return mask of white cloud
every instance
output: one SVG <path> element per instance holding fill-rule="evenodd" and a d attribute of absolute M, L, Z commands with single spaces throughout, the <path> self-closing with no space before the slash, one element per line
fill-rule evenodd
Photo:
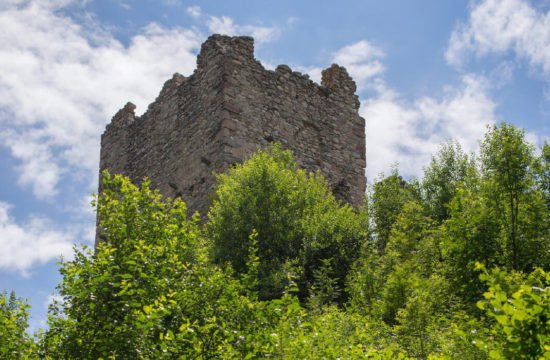
<path fill-rule="evenodd" d="M 319 67 L 311 66 L 305 66 L 298 65 L 294 66 L 291 67 L 295 71 L 302 72 L 300 73 L 307 74 L 310 78 L 310 79 L 319 84 L 321 83 L 323 69 Z"/>
<path fill-rule="evenodd" d="M 10 217 L 9 210 L 11 206 L 7 203 L 0 201 L 0 247 L 2 250 L 0 253 L 0 269 L 11 271 L 18 271 L 27 277 L 28 271 L 33 265 L 42 264 L 58 258 L 62 255 L 65 257 L 71 257 L 73 252 L 72 250 L 73 238 L 69 233 L 54 229 L 51 223 L 46 219 L 38 217 L 32 217 L 26 222 L 22 224 L 18 224 Z"/>
<path fill-rule="evenodd" d="M 279 38 L 282 32 L 282 28 L 275 26 L 271 27 L 242 24 L 238 24 L 231 17 L 225 16 L 216 16 L 204 14 L 199 6 L 189 6 L 186 11 L 192 17 L 197 20 L 203 19 L 209 32 L 214 33 L 231 36 L 244 35 L 248 35 L 253 37 L 257 44 L 261 44 L 273 41 Z M 289 18 L 286 25 L 290 25 L 294 22 L 293 18 Z"/>
<path fill-rule="evenodd" d="M 130 39 L 127 45 L 122 44 L 90 14 L 80 13 L 81 24 L 58 10 L 83 0 L 11 0 L 0 5 L 0 120 L 0 143 L 7 147 L 19 162 L 19 183 L 32 189 L 37 198 L 46 198 L 56 196 L 58 183 L 63 176 L 95 177 L 99 160 L 99 137 L 112 115 L 128 101 L 134 102 L 142 113 L 154 99 L 164 82 L 175 72 L 190 74 L 195 67 L 196 53 L 205 36 L 196 28 L 166 28 L 153 22 Z M 236 24 L 230 17 L 209 17 L 209 27 L 230 34 L 250 34 L 260 42 L 272 40 L 280 34 L 277 28 Z M 202 16 L 200 7 L 192 7 L 187 9 L 191 15 Z"/>
<path fill-rule="evenodd" d="M 213 16 L 209 16 L 207 24 L 208 28 L 211 32 L 229 35 L 235 35 L 238 31 L 236 26 L 231 18 L 225 16 L 219 17 Z"/>
<path fill-rule="evenodd" d="M 524 0 L 484 0 L 475 3 L 471 10 L 468 21 L 457 26 L 450 39 L 446 54 L 446 58 L 449 63 L 458 67 L 462 66 L 471 54 L 482 56 L 492 53 L 505 53 L 511 51 L 519 58 L 527 60 L 532 66 L 541 69 L 544 74 L 550 77 L 550 12 L 544 13 L 539 11 Z"/>
<path fill-rule="evenodd" d="M 362 40 L 335 51 L 331 61 L 346 67 L 353 79 L 357 82 L 359 90 L 367 89 L 373 92 L 375 96 L 361 100 L 360 115 L 366 119 L 367 172 L 369 179 L 374 179 L 381 172 L 387 173 L 397 161 L 401 175 L 421 177 L 423 167 L 428 164 L 432 155 L 436 153 L 440 144 L 450 139 L 457 139 L 466 151 L 475 151 L 488 125 L 496 122 L 495 115 L 495 104 L 487 93 L 495 86 L 496 78 L 501 82 L 509 81 L 511 74 L 509 64 L 503 63 L 491 73 L 489 78 L 468 74 L 463 76 L 459 85 L 446 87 L 440 97 L 427 96 L 411 100 L 386 85 L 382 76 L 385 70 L 382 60 L 386 55 L 383 51 L 366 40 Z M 313 80 L 319 81 L 322 69 L 318 67 L 295 66 L 298 70 L 310 74 Z"/>
<path fill-rule="evenodd" d="M 346 46 L 339 50 L 334 54 L 333 61 L 334 62 L 345 67 L 356 82 L 359 88 L 365 87 L 367 81 L 383 73 L 385 69 L 384 65 L 380 61 L 385 55 L 383 51 L 366 40 L 362 40 L 353 44 Z"/>
<path fill-rule="evenodd" d="M 248 35 L 253 37 L 258 44 L 266 43 L 277 39 L 281 34 L 281 29 L 277 27 L 268 27 L 249 25 L 242 25 L 236 24 L 232 18 L 225 16 L 218 17 L 216 16 L 209 16 L 206 23 L 208 28 L 211 32 L 216 33 L 233 36 L 238 35 Z"/>
<path fill-rule="evenodd" d="M 241 35 L 248 35 L 253 37 L 257 44 L 261 44 L 273 41 L 280 37 L 282 30 L 280 27 L 275 26 L 271 27 L 241 24 L 236 23 L 231 17 L 225 16 L 216 16 L 204 14 L 199 6 L 191 6 L 186 9 L 186 11 L 189 15 L 196 20 L 203 20 L 209 32 L 232 36 Z M 293 22 L 293 18 L 289 18 L 286 25 L 292 25 Z"/>
<path fill-rule="evenodd" d="M 40 199 L 55 196 L 57 192 L 56 186 L 62 173 L 62 171 L 54 159 L 48 145 L 40 143 L 40 136 L 37 132 L 29 130 L 24 134 L 17 134 L 8 131 L 0 132 L 0 137 L 4 139 L 4 145 L 10 149 L 13 156 L 21 160 L 21 164 L 18 168 L 19 174 L 19 183 L 23 186 L 31 186 L 35 195 Z"/>
<path fill-rule="evenodd" d="M 75 223 L 68 227 L 69 232 L 78 233 L 80 242 L 84 244 L 91 245 L 95 243 L 96 227 L 96 208 L 91 205 L 92 201 L 96 202 L 93 195 L 87 195 L 82 197 L 76 206 L 70 206 L 64 209 L 66 213 L 72 214 Z"/>
<path fill-rule="evenodd" d="M 194 18 L 198 18 L 202 15 L 202 11 L 200 7 L 198 6 L 191 6 L 186 9 L 187 13 Z"/>
<path fill-rule="evenodd" d="M 510 61 L 503 61 L 491 70 L 488 75 L 488 80 L 491 84 L 491 86 L 495 88 L 499 88 L 503 87 L 513 81 L 514 75 L 514 64 Z"/>
<path fill-rule="evenodd" d="M 394 164 L 398 162 L 401 175 L 422 177 L 422 170 L 429 162 L 432 155 L 436 153 L 440 144 L 450 139 L 457 139 L 466 151 L 475 151 L 478 147 L 478 142 L 486 131 L 486 125 L 496 123 L 495 112 L 496 105 L 488 94 L 497 82 L 507 82 L 512 75 L 509 63 L 503 63 L 492 72 L 488 78 L 471 74 L 464 75 L 458 85 L 446 87 L 440 97 L 427 96 L 411 100 L 386 85 L 382 75 L 386 69 L 381 60 L 386 56 L 383 51 L 366 40 L 362 40 L 335 51 L 331 61 L 345 66 L 358 85 L 359 89 L 367 89 L 373 92 L 375 96 L 361 100 L 360 115 L 366 119 L 367 174 L 371 180 L 383 172 L 387 174 Z M 319 81 L 322 69 L 317 67 L 294 66 L 300 71 L 308 73 L 314 81 Z"/>
<path fill-rule="evenodd" d="M 179 28 L 167 29 L 153 23 L 147 26 L 125 46 L 96 24 L 90 27 L 81 25 L 57 11 L 70 1 L 23 1 L 1 8 L 0 15 L 0 104 L 0 140 L 21 163 L 19 167 L 19 182 L 32 188 L 34 193 L 41 198 L 54 196 L 59 178 L 72 172 L 86 171 L 88 175 L 97 170 L 99 147 L 99 136 L 112 115 L 129 99 L 143 111 L 156 96 L 164 81 L 175 72 L 190 73 L 195 67 L 196 51 L 203 36 L 197 31 Z"/>
<path fill-rule="evenodd" d="M 67 0 L 54 2 L 35 0 L 0 6 L 0 115 L 0 140 L 21 163 L 19 167 L 19 183 L 32 188 L 38 197 L 56 196 L 59 179 L 72 173 L 84 172 L 94 178 L 98 162 L 99 136 L 112 115 L 129 99 L 143 111 L 156 96 L 163 82 L 174 72 L 190 73 L 195 67 L 195 54 L 203 37 L 199 31 L 180 28 L 167 29 L 153 22 L 123 45 L 97 23 L 88 26 L 77 23 L 57 10 L 71 1 Z M 377 89 L 377 97 L 363 101 L 361 113 L 367 120 L 368 169 L 370 176 L 387 169 L 392 162 L 399 160 L 404 174 L 417 174 L 440 142 L 453 136 L 463 142 L 466 149 L 474 148 L 487 123 L 494 122 L 494 104 L 487 95 L 483 78 L 466 75 L 461 85 L 448 89 L 441 98 L 430 97 L 409 101 L 385 86 L 380 77 L 384 71 L 384 51 L 365 40 L 343 47 L 334 53 L 331 60 L 345 66 L 361 88 L 368 85 Z M 186 10 L 193 17 L 203 19 L 209 30 L 229 34 L 250 34 L 260 43 L 276 39 L 280 34 L 280 28 L 237 24 L 229 17 L 204 15 L 199 7 L 191 7 Z M 297 67 L 319 81 L 321 69 L 317 67 Z M 512 4 L 524 4 L 518 1 L 506 0 Z M 458 38 L 464 27 L 453 35 Z"/>
<path fill-rule="evenodd" d="M 346 46 L 333 53 L 330 62 L 340 65 L 345 67 L 358 86 L 360 90 L 366 87 L 370 81 L 380 76 L 385 70 L 385 67 L 380 60 L 385 57 L 385 53 L 379 48 L 364 39 L 360 41 Z M 308 74 L 314 82 L 321 83 L 322 68 L 314 66 L 304 66 L 298 65 L 292 67 L 299 71 Z"/>
<path fill-rule="evenodd" d="M 425 97 L 408 102 L 392 90 L 387 88 L 383 81 L 378 78 L 374 87 L 378 93 L 376 97 L 362 101 L 360 113 L 366 120 L 367 166 L 367 174 L 370 180 L 383 171 L 387 174 L 392 164 L 398 161 L 400 172 L 406 176 L 421 176 L 423 167 L 428 164 L 430 158 L 437 150 L 439 144 L 452 138 L 458 140 L 466 151 L 474 151 L 486 130 L 486 126 L 495 122 L 495 104 L 487 94 L 487 84 L 484 78 L 471 75 L 464 75 L 461 85 L 447 88 L 441 98 Z"/>

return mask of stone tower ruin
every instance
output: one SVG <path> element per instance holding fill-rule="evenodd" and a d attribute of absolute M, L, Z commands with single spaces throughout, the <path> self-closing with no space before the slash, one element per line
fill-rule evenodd
<path fill-rule="evenodd" d="M 202 45 L 195 72 L 189 77 L 176 74 L 166 82 L 157 98 L 141 117 L 135 116 L 135 105 L 129 103 L 116 113 L 102 136 L 100 168 L 128 176 L 136 184 L 146 177 L 151 180 L 152 186 L 166 196 L 183 198 L 191 212 L 199 211 L 203 215 L 208 209 L 210 195 L 215 185 L 214 173 L 223 172 L 232 164 L 241 162 L 255 151 L 271 142 L 280 142 L 283 147 L 293 150 L 298 165 L 310 171 L 320 170 L 326 177 L 336 196 L 357 207 L 362 201 L 366 186 L 365 169 L 365 120 L 358 115 L 359 103 L 354 82 L 343 67 L 334 65 L 323 71 L 321 85 L 315 83 L 307 76 L 293 71 L 286 65 L 279 65 L 274 72 L 267 70 L 254 57 L 253 39 L 249 37 L 233 37 L 213 35 Z"/>

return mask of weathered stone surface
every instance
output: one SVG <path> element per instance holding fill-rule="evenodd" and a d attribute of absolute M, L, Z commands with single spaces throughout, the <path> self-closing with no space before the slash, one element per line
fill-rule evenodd
<path fill-rule="evenodd" d="M 274 71 L 268 71 L 254 57 L 253 39 L 249 37 L 233 37 L 213 35 L 203 44 L 197 60 L 197 70 L 188 78 L 177 73 L 165 83 L 158 97 L 141 117 L 134 116 L 135 105 L 129 103 L 115 115 L 102 136 L 100 168 L 128 176 L 137 184 L 146 176 L 151 180 L 153 186 L 169 197 L 182 196 L 191 212 L 198 211 L 204 215 L 215 183 L 214 172 L 224 172 L 230 164 L 242 161 L 253 152 L 270 142 L 277 141 L 293 151 L 299 165 L 311 171 L 322 170 L 338 197 L 356 206 L 361 203 L 365 189 L 365 120 L 358 115 L 359 101 L 355 93 L 356 85 L 343 67 L 334 65 L 323 71 L 321 85 L 315 83 L 306 76 L 292 71 L 287 65 L 281 65 Z"/>

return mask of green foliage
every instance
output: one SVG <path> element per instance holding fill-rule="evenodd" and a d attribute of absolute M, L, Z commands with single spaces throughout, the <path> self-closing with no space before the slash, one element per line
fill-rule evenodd
<path fill-rule="evenodd" d="M 438 153 L 432 157 L 431 161 L 428 167 L 424 169 L 424 177 L 422 181 L 422 185 L 430 215 L 436 221 L 441 222 L 450 216 L 448 205 L 454 197 L 457 187 L 475 170 L 473 162 L 463 152 L 460 144 L 455 141 L 451 141 L 442 145 Z"/>
<path fill-rule="evenodd" d="M 471 167 L 469 174 L 455 189 L 455 195 L 448 205 L 449 217 L 444 224 L 445 234 L 442 245 L 445 273 L 451 283 L 455 293 L 470 306 L 474 305 L 483 292 L 485 287 L 478 279 L 474 266 L 477 261 L 488 267 L 501 266 L 511 269 L 528 271 L 537 266 L 548 266 L 550 244 L 548 234 L 550 224 L 548 220 L 549 213 L 544 201 L 543 194 L 536 182 L 537 171 L 542 163 L 535 157 L 532 146 L 525 141 L 523 132 L 508 124 L 503 124 L 489 129 L 481 146 L 480 173 L 475 172 L 475 167 Z"/>
<path fill-rule="evenodd" d="M 536 176 L 537 184 L 544 197 L 547 206 L 550 210 L 550 145 L 546 140 L 541 150 L 540 156 L 537 160 L 535 170 L 536 168 Z"/>
<path fill-rule="evenodd" d="M 488 352 L 480 343 L 488 338 L 488 334 L 487 325 L 481 320 L 468 314 L 463 311 L 455 309 L 452 313 L 446 313 L 437 317 L 434 322 L 435 326 L 430 329 L 436 339 L 437 344 L 434 348 L 433 353 L 427 358 L 456 359 L 465 359 L 480 360 L 489 358 Z"/>
<path fill-rule="evenodd" d="M 503 265 L 515 270 L 528 271 L 534 267 L 543 265 L 548 262 L 547 254 L 541 254 L 538 249 L 550 247 L 549 239 L 546 234 L 548 230 L 548 219 L 543 194 L 535 187 L 536 171 L 536 160 L 533 146 L 525 141 L 524 131 L 508 124 L 504 123 L 490 128 L 481 144 L 481 162 L 484 178 L 484 190 L 488 202 L 497 214 L 501 230 L 501 247 L 504 257 Z"/>
<path fill-rule="evenodd" d="M 409 260 L 412 254 L 425 252 L 419 242 L 430 242 L 434 239 L 429 236 L 424 239 L 424 235 L 428 234 L 429 221 L 423 214 L 423 206 L 416 201 L 420 199 L 415 184 L 407 184 L 395 170 L 391 175 L 374 184 L 368 215 L 373 225 L 373 241 L 366 243 L 362 249 L 361 255 L 354 264 L 347 279 L 346 289 L 350 296 L 349 306 L 359 313 L 379 316 L 389 323 L 393 323 L 398 310 L 403 307 L 410 290 L 411 276 L 415 277 L 414 270 L 418 264 Z M 422 268 L 433 262 L 433 255 L 422 255 Z M 438 247 L 434 246 L 430 250 L 438 251 Z"/>
<path fill-rule="evenodd" d="M 473 306 L 484 290 L 484 286 L 479 280 L 475 266 L 475 262 L 481 262 L 489 267 L 498 264 L 501 252 L 498 240 L 500 229 L 497 215 L 485 198 L 481 194 L 479 188 L 479 181 L 468 183 L 458 188 L 456 195 L 450 204 L 450 218 L 445 222 L 442 243 L 442 255 L 445 260 L 444 265 L 444 272 L 455 294 L 465 301 L 469 306 Z"/>
<path fill-rule="evenodd" d="M 254 303 L 244 295 L 245 290 L 230 273 L 208 264 L 196 222 L 185 219 L 186 206 L 181 200 L 162 200 L 160 193 L 150 190 L 147 181 L 138 189 L 125 178 L 103 174 L 104 192 L 98 201 L 98 215 L 102 241 L 94 254 L 87 250 L 76 249 L 75 259 L 62 264 L 63 283 L 58 287 L 63 300 L 52 309 L 49 330 L 44 337 L 45 353 L 52 358 L 76 359 L 99 358 L 172 358 L 180 356 L 187 358 L 233 357 L 256 352 L 254 339 L 245 339 L 252 334 L 263 334 L 276 317 L 276 312 L 263 311 L 263 305 Z"/>
<path fill-rule="evenodd" d="M 483 310 L 494 320 L 491 328 L 492 336 L 479 344 L 483 347 L 489 349 L 490 357 L 494 359 L 550 359 L 550 274 L 541 269 L 537 269 L 527 276 L 510 274 L 498 269 L 488 272 L 483 266 L 478 265 L 483 272 L 481 277 L 489 286 L 488 291 L 484 294 L 485 300 L 478 302 L 478 306 Z"/>
<path fill-rule="evenodd" d="M 310 297 L 308 300 L 309 304 L 312 309 L 321 309 L 324 304 L 334 303 L 341 295 L 342 290 L 339 285 L 337 280 L 331 277 L 333 271 L 331 263 L 331 259 L 323 259 L 323 265 L 314 270 L 314 282 L 311 288 Z"/>
<path fill-rule="evenodd" d="M 381 270 L 383 274 L 382 278 L 384 283 L 381 289 L 381 316 L 388 323 L 394 323 L 399 310 L 405 306 L 413 290 L 415 283 L 425 276 L 420 266 L 423 262 L 418 259 L 421 243 L 427 238 L 428 228 L 428 220 L 423 216 L 421 206 L 415 202 L 405 204 L 392 229 L 391 233 L 382 262 Z"/>
<path fill-rule="evenodd" d="M 280 357 L 286 359 L 362 359 L 366 358 L 379 359 L 409 359 L 406 355 L 392 339 L 390 329 L 382 323 L 372 321 L 368 318 L 351 312 L 345 312 L 333 306 L 325 307 L 322 312 L 309 313 L 302 313 L 299 322 L 294 323 L 282 322 L 283 327 L 280 331 L 285 335 L 281 342 L 281 348 Z"/>
<path fill-rule="evenodd" d="M 481 155 L 483 170 L 486 176 L 494 181 L 496 186 L 496 190 L 504 190 L 507 196 L 512 196 L 513 206 L 517 200 L 518 194 L 528 189 L 531 185 L 530 168 L 533 164 L 534 149 L 532 145 L 527 143 L 524 138 L 525 136 L 523 131 L 510 124 L 504 123 L 500 125 L 495 125 L 489 128 L 481 145 Z"/>
<path fill-rule="evenodd" d="M 393 226 L 384 254 L 381 256 L 372 248 L 358 260 L 348 280 L 348 288 L 352 295 L 351 304 L 356 311 L 364 312 L 378 316 L 388 323 L 394 324 L 398 311 L 404 307 L 417 282 L 430 277 L 438 265 L 440 254 L 436 234 L 430 228 L 430 221 L 422 214 L 422 206 L 414 200 L 403 206 L 402 212 L 398 215 Z"/>
<path fill-rule="evenodd" d="M 199 254 L 192 250 L 198 247 L 198 232 L 195 225 L 187 221 L 185 204 L 179 200 L 162 202 L 161 195 L 150 190 L 146 181 L 139 190 L 127 180 L 119 176 L 111 178 L 105 173 L 103 177 L 104 192 L 98 201 L 98 221 L 102 240 L 93 256 L 88 249 L 75 249 L 75 259 L 62 264 L 61 272 L 63 280 L 59 287 L 59 291 L 64 300 L 54 309 L 51 329 L 47 336 L 58 337 L 57 324 L 64 336 L 59 336 L 59 351 L 70 351 L 59 354 L 54 352 L 53 357 L 78 358 L 105 357 L 123 354 L 136 358 L 145 352 L 152 351 L 151 344 L 163 331 L 161 324 L 164 320 L 161 313 L 177 294 L 176 284 L 185 279 L 192 264 L 198 261 Z M 149 328 L 147 332 L 142 331 L 143 327 Z"/>
<path fill-rule="evenodd" d="M 357 260 L 353 265 L 348 275 L 346 285 L 346 290 L 349 295 L 348 307 L 354 311 L 363 314 L 371 313 L 374 305 L 378 303 L 379 299 L 380 290 L 383 283 L 382 278 L 383 275 L 380 270 L 381 264 L 381 258 L 374 248 L 373 244 L 368 244 L 362 250 L 361 254 Z"/>
<path fill-rule="evenodd" d="M 237 274 L 246 273 L 250 246 L 250 235 L 256 230 L 257 254 L 260 261 L 258 269 L 258 290 L 260 299 L 270 299 L 280 297 L 286 285 L 284 267 L 287 262 L 294 262 L 301 268 L 298 280 L 301 297 L 305 298 L 315 283 L 317 272 L 324 271 L 324 276 L 333 280 L 335 286 L 343 288 L 345 277 L 357 255 L 361 245 L 366 237 L 362 218 L 348 205 L 342 205 L 331 195 L 326 182 L 320 174 L 309 174 L 297 168 L 290 152 L 282 150 L 277 144 L 267 150 L 258 152 L 243 164 L 235 166 L 226 174 L 218 175 L 219 182 L 209 214 L 209 221 L 207 225 L 207 235 L 212 242 L 212 258 L 219 263 L 229 262 Z M 331 264 L 329 273 L 326 266 L 327 261 Z M 325 299 L 335 299 L 334 293 Z"/>
<path fill-rule="evenodd" d="M 379 180 L 374 184 L 371 199 L 371 214 L 377 246 L 379 251 L 383 254 L 393 226 L 404 205 L 410 201 L 418 198 L 418 192 L 413 185 L 406 183 L 398 173 L 397 169 L 393 169 L 392 173 L 387 177 Z"/>
<path fill-rule="evenodd" d="M 17 299 L 14 292 L 10 292 L 9 298 L 6 293 L 0 293 L 0 358 L 8 360 L 13 359 L 37 359 L 36 347 L 32 338 L 27 334 L 26 329 L 28 327 L 29 307 L 23 300 Z"/>
<path fill-rule="evenodd" d="M 446 293 L 447 284 L 441 276 L 433 275 L 428 278 L 416 278 L 411 285 L 410 295 L 407 298 L 404 306 L 398 310 L 396 318 L 397 325 L 395 329 L 399 337 L 400 342 L 407 353 L 415 358 L 427 358 L 429 354 L 435 353 L 440 346 L 440 328 L 446 325 L 446 312 L 448 308 Z"/>
<path fill-rule="evenodd" d="M 481 157 L 467 157 L 456 143 L 447 143 L 433 158 L 422 181 L 404 181 L 396 171 L 372 185 L 370 197 L 360 212 L 334 199 L 323 177 L 298 169 L 290 153 L 277 146 L 261 151 L 220 177 L 206 225 L 186 218 L 186 205 L 180 200 L 163 199 L 159 193 L 151 190 L 146 180 L 139 189 L 122 177 L 103 174 L 102 195 L 97 199 L 100 245 L 94 250 L 76 248 L 74 260 L 61 263 L 62 282 L 58 287 L 62 299 L 50 306 L 49 329 L 39 336 L 40 357 L 48 359 L 212 359 L 278 358 L 283 359 L 489 359 L 550 358 L 550 274 L 550 146 L 546 143 L 538 156 L 521 131 L 506 123 L 490 128 L 481 146 Z M 28 306 L 13 297 L 0 296 L 0 358 L 36 358 L 36 345 L 25 332 Z"/>

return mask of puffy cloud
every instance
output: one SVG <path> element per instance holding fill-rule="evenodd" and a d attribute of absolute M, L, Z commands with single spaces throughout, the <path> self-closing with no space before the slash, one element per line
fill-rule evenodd
<path fill-rule="evenodd" d="M 0 140 L 19 161 L 19 183 L 31 187 L 38 198 L 55 196 L 60 177 L 84 171 L 88 176 L 97 170 L 100 136 L 111 115 L 128 100 L 133 101 L 142 111 L 156 95 L 162 84 L 175 71 L 189 73 L 194 69 L 196 52 L 203 37 L 199 30 L 179 28 L 168 29 L 154 23 L 147 26 L 124 45 L 98 24 L 81 25 L 58 10 L 70 4 L 70 0 L 44 1 L 11 0 L 0 7 L 0 85 Z M 361 88 L 374 86 L 377 96 L 363 101 L 361 113 L 367 120 L 368 172 L 372 175 L 387 168 L 391 162 L 399 160 L 404 173 L 417 174 L 440 142 L 452 136 L 464 142 L 467 149 L 474 148 L 487 123 L 494 122 L 494 104 L 488 97 L 483 79 L 470 75 L 464 76 L 462 84 L 448 89 L 441 98 L 427 97 L 409 101 L 385 86 L 381 76 L 385 70 L 382 60 L 385 56 L 383 51 L 368 41 L 363 40 L 344 47 L 333 53 L 331 60 L 345 66 Z M 188 13 L 197 20 L 203 20 L 209 30 L 229 34 L 251 34 L 260 42 L 271 41 L 280 35 L 280 28 L 236 24 L 230 17 L 217 17 L 202 13 L 199 6 L 187 8 Z M 473 9 L 469 24 L 455 31 L 447 54 L 462 54 L 452 42 L 460 41 L 464 44 L 486 44 L 468 27 L 479 28 L 476 12 L 483 12 L 480 5 Z M 520 0 L 506 0 L 507 7 L 523 5 L 525 17 L 538 24 L 544 19 Z M 311 74 L 313 79 L 319 81 L 321 69 L 317 67 L 295 67 Z M 487 0 L 484 7 L 495 8 Z M 537 56 L 543 59 L 550 51 Z M 519 39 L 518 34 L 507 38 Z"/>
<path fill-rule="evenodd" d="M 5 131 L 0 133 L 0 135 L 4 140 L 4 145 L 10 149 L 13 156 L 21 160 L 21 164 L 18 168 L 19 174 L 19 183 L 23 186 L 31 186 L 35 195 L 40 199 L 55 196 L 57 192 L 56 186 L 62 173 L 62 171 L 54 159 L 51 151 L 47 144 L 40 143 L 40 131 L 29 131 L 24 135 Z"/>
<path fill-rule="evenodd" d="M 202 11 L 200 7 L 198 6 L 191 6 L 186 9 L 187 13 L 194 18 L 198 18 L 202 15 Z"/>
<path fill-rule="evenodd" d="M 310 77 L 310 79 L 320 84 L 321 82 L 323 69 L 321 67 L 313 66 L 309 66 L 295 65 L 291 67 L 291 68 L 296 71 L 306 74 Z M 276 67 L 274 66 L 270 66 L 272 67 L 267 67 L 273 69 Z"/>
<path fill-rule="evenodd" d="M 380 61 L 385 55 L 383 51 L 366 40 L 362 40 L 353 44 L 343 47 L 334 54 L 333 61 L 334 62 L 347 68 L 348 71 L 357 83 L 359 88 L 366 86 L 366 81 L 380 75 L 385 69 L 384 65 Z"/>
<path fill-rule="evenodd" d="M 232 18 L 225 16 L 218 17 L 216 16 L 208 16 L 207 23 L 208 29 L 212 32 L 233 36 L 238 35 L 250 35 L 260 44 L 275 40 L 281 35 L 281 29 L 277 27 L 268 27 L 249 25 L 242 25 L 236 24 Z"/>
<path fill-rule="evenodd" d="M 385 67 L 380 60 L 385 57 L 385 53 L 379 48 L 375 46 L 366 40 L 361 41 L 345 46 L 333 53 L 330 62 L 346 67 L 346 68 L 358 86 L 359 90 L 365 88 L 368 84 L 368 82 L 380 76 L 385 71 Z M 297 65 L 292 67 L 299 71 L 308 74 L 312 80 L 320 83 L 321 79 L 322 67 Z"/>
<path fill-rule="evenodd" d="M 430 158 L 437 150 L 439 144 L 452 138 L 458 140 L 466 151 L 475 151 L 481 138 L 486 130 L 486 126 L 495 122 L 495 104 L 487 94 L 488 84 L 484 78 L 472 75 L 465 75 L 460 85 L 446 88 L 442 98 L 424 97 L 411 101 L 407 101 L 394 91 L 387 88 L 383 81 L 378 79 L 375 84 L 377 96 L 363 101 L 360 113 L 366 120 L 367 164 L 367 174 L 370 180 L 382 172 L 388 173 L 391 166 L 398 160 L 400 172 L 406 176 L 421 176 L 423 167 L 428 164 Z"/>
<path fill-rule="evenodd" d="M 70 233 L 54 229 L 51 223 L 46 219 L 39 217 L 32 217 L 26 222 L 22 224 L 16 223 L 9 213 L 10 206 L 8 203 L 0 201 L 0 247 L 2 250 L 0 253 L 0 269 L 11 271 L 18 271 L 24 275 L 28 275 L 28 271 L 33 265 L 46 263 L 61 256 L 68 257 L 72 256 L 72 252 L 73 237 Z"/>
<path fill-rule="evenodd" d="M 202 9 L 198 6 L 191 6 L 186 9 L 187 14 L 196 20 L 204 21 L 208 30 L 212 33 L 217 33 L 230 36 L 243 35 L 248 35 L 254 37 L 256 43 L 261 44 L 276 40 L 282 34 L 282 28 L 276 26 L 270 27 L 236 23 L 233 19 L 227 16 L 216 16 L 203 13 Z M 291 25 L 292 21 L 291 18 L 287 21 L 287 25 Z"/>
<path fill-rule="evenodd" d="M 519 58 L 525 59 L 533 66 L 541 69 L 545 75 L 550 76 L 550 12 L 543 13 L 532 6 L 524 0 L 484 0 L 476 3 L 472 8 L 467 22 L 459 24 L 451 36 L 446 54 L 446 58 L 449 63 L 458 67 L 464 64 L 470 55 L 482 56 L 492 53 L 505 53 L 511 51 Z"/>
<path fill-rule="evenodd" d="M 125 46 L 96 24 L 91 24 L 94 29 L 77 23 L 59 11 L 70 1 L 20 1 L 12 6 L 3 6 L 0 12 L 0 109 L 0 141 L 11 150 L 11 155 L 20 160 L 20 183 L 31 187 L 36 195 L 41 198 L 55 195 L 58 181 L 62 175 L 72 173 L 66 170 L 95 172 L 98 164 L 99 136 L 113 113 L 129 99 L 144 111 L 148 103 L 154 99 L 163 82 L 175 71 L 190 73 L 195 65 L 195 54 L 202 37 L 197 31 L 179 28 L 167 29 L 153 23 L 146 27 Z"/>
<path fill-rule="evenodd" d="M 440 144 L 450 139 L 457 139 L 466 151 L 475 151 L 488 125 L 496 122 L 495 111 L 496 105 L 489 96 L 489 90 L 499 82 L 506 82 L 511 75 L 508 63 L 503 63 L 491 73 L 489 78 L 468 74 L 462 77 L 460 84 L 453 86 L 447 86 L 440 97 L 427 96 L 411 100 L 387 86 L 383 78 L 385 67 L 381 60 L 386 56 L 383 51 L 366 40 L 362 40 L 344 47 L 334 52 L 331 61 L 345 66 L 358 84 L 359 92 L 367 90 L 375 95 L 361 100 L 360 115 L 366 119 L 367 175 L 371 180 L 384 171 L 386 175 L 393 165 L 398 161 L 400 172 L 406 176 L 421 176 L 423 167 L 428 164 L 432 155 L 436 153 Z M 298 70 L 310 74 L 313 80 L 320 81 L 321 67 L 313 67 L 295 66 Z"/>
<path fill-rule="evenodd" d="M 142 112 L 156 96 L 163 83 L 175 72 L 190 74 L 195 67 L 197 50 L 205 36 L 196 28 L 167 28 L 155 23 L 150 23 L 124 45 L 90 15 L 82 14 L 79 23 L 62 10 L 80 0 L 11 0 L 0 5 L 0 118 L 0 140 L 20 162 L 19 171 L 19 183 L 30 187 L 38 198 L 54 197 L 60 177 L 72 174 L 81 177 L 83 172 L 88 177 L 96 171 L 99 157 L 99 137 L 110 117 L 128 100 L 134 102 Z M 208 28 L 230 34 L 243 33 L 254 35 L 261 43 L 278 37 L 279 29 L 237 24 L 230 18 L 209 16 Z M 191 16 L 202 17 L 200 7 L 188 8 Z"/>

